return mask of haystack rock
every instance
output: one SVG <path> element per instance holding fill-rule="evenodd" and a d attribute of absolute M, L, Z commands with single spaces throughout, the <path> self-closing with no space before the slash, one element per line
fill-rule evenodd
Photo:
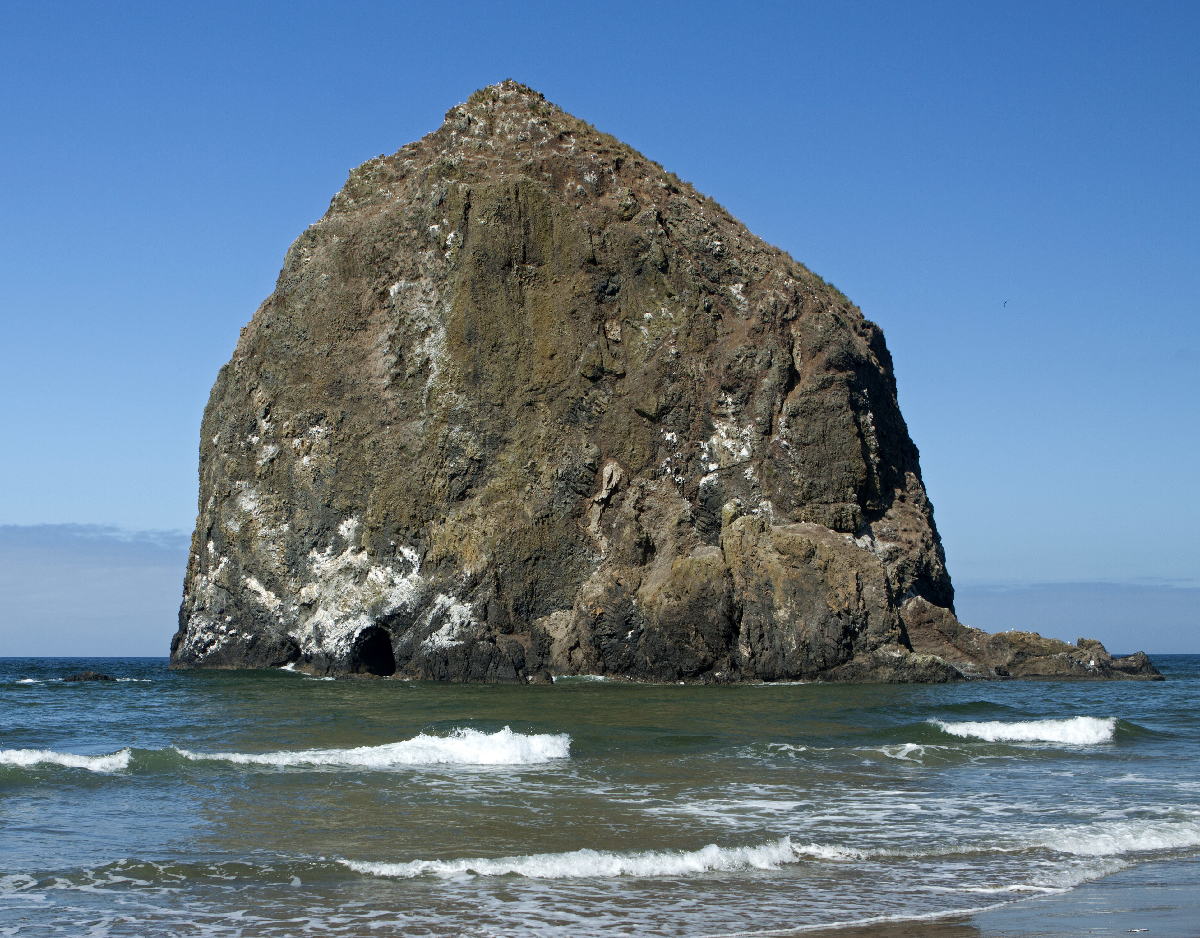
<path fill-rule="evenodd" d="M 880 330 L 834 287 L 749 231 L 720 206 L 633 149 L 556 108 L 530 89 L 509 80 L 475 93 L 426 138 L 356 168 L 325 214 L 291 245 L 274 292 L 256 312 L 214 385 L 201 428 L 199 513 L 171 655 L 173 667 L 291 667 L 309 672 L 480 681 L 546 681 L 554 674 L 588 673 L 651 681 L 839 680 L 939 681 L 998 676 L 1156 677 L 1146 658 L 1113 659 L 1096 643 L 1073 646 L 1023 633 L 989 636 L 956 621 L 951 583 L 914 447 L 898 407 L 892 364 Z"/>

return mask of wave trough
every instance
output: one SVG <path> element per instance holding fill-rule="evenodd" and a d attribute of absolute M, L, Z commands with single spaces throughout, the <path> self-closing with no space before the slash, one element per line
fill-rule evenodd
<path fill-rule="evenodd" d="M 468 728 L 461 728 L 446 736 L 420 735 L 397 743 L 342 749 L 321 749 L 256 753 L 223 752 L 203 753 L 180 749 L 179 754 L 192 761 L 223 761 L 237 764 L 283 766 L 342 766 L 372 768 L 430 765 L 531 765 L 569 758 L 570 736 L 566 734 L 519 734 L 505 727 L 491 734 Z"/>
<path fill-rule="evenodd" d="M 963 738 L 972 738 L 992 742 L 1052 742 L 1073 745 L 1094 745 L 1114 741 L 1117 722 L 1116 717 L 1102 718 L 1081 716 L 1058 720 L 1025 721 L 1008 723 L 998 721 L 980 722 L 947 722 L 935 719 L 928 721 L 946 733 Z"/>

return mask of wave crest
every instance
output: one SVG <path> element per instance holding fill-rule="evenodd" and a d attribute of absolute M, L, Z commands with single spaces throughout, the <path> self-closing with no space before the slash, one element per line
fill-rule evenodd
<path fill-rule="evenodd" d="M 356 872 L 387 878 L 411 878 L 428 873 L 444 878 L 464 875 L 491 876 L 515 875 L 538 879 L 640 877 L 674 876 L 753 869 L 774 870 L 785 864 L 798 862 L 803 848 L 794 848 L 789 838 L 785 837 L 776 842 L 750 847 L 724 848 L 711 844 L 694 851 L 678 851 L 622 853 L 584 849 L 568 852 L 494 858 L 466 858 L 454 860 L 416 860 L 406 863 L 373 863 L 345 860 L 339 861 Z"/>
<path fill-rule="evenodd" d="M 192 761 L 223 761 L 238 764 L 285 766 L 345 766 L 371 768 L 446 764 L 455 765 L 514 765 L 537 764 L 569 758 L 570 736 L 566 734 L 519 734 L 506 727 L 491 734 L 463 727 L 446 736 L 420 735 L 397 743 L 344 749 L 321 749 L 256 753 L 224 752 L 200 753 L 178 748 L 179 754 Z"/>
<path fill-rule="evenodd" d="M 128 747 L 117 752 L 105 755 L 91 756 L 58 752 L 51 750 L 19 749 L 0 750 L 0 765 L 28 768 L 41 764 L 55 765 L 72 768 L 80 768 L 99 773 L 110 773 L 124 770 L 128 768 L 132 752 Z"/>
<path fill-rule="evenodd" d="M 991 742 L 1026 741 L 1055 742 L 1073 745 L 1093 745 L 1114 741 L 1118 718 L 1100 718 L 1081 716 L 1072 718 L 1056 720 L 1024 721 L 1008 723 L 998 721 L 978 722 L 947 722 L 935 719 L 928 721 L 948 734 L 964 738 L 973 738 Z"/>

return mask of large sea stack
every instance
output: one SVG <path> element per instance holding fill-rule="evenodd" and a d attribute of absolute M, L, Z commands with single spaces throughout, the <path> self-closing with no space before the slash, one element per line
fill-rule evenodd
<path fill-rule="evenodd" d="M 751 233 L 722 207 L 641 154 L 510 81 L 478 91 L 426 138 L 356 168 L 323 217 L 291 245 L 274 292 L 256 312 L 214 385 L 201 428 L 199 513 L 171 655 L 173 667 L 293 667 L 320 674 L 367 674 L 469 681 L 545 681 L 553 674 L 589 673 L 652 681 L 839 680 L 938 681 L 1001 676 L 1157 677 L 1145 656 L 1113 660 L 1098 643 L 1064 644 L 1024 632 L 989 636 L 956 621 L 951 584 L 914 446 L 898 407 L 892 364 L 881 331 L 832 285 Z"/>

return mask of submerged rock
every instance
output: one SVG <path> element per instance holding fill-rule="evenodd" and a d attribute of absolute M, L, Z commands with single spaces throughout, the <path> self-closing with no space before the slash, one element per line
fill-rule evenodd
<path fill-rule="evenodd" d="M 111 682 L 117 679 L 105 674 L 89 670 L 63 677 L 64 682 Z"/>
<path fill-rule="evenodd" d="M 256 312 L 215 384 L 201 426 L 199 514 L 171 656 L 173 667 L 294 667 L 316 673 L 353 673 L 473 681 L 547 681 L 552 673 L 591 673 L 658 681 L 808 679 L 941 681 L 1008 669 L 1020 655 L 981 657 L 947 638 L 948 656 L 911 640 L 917 608 L 953 623 L 953 591 L 881 332 L 845 296 L 657 164 L 512 81 L 478 91 L 423 140 L 357 167 L 324 216 L 291 245 L 275 291 Z"/>

